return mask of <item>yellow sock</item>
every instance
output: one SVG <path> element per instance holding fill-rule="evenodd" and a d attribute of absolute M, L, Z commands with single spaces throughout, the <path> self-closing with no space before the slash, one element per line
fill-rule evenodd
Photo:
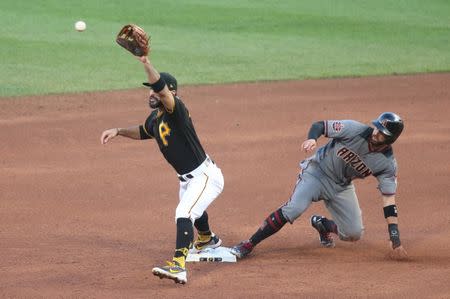
<path fill-rule="evenodd" d="M 198 240 L 201 242 L 209 242 L 209 240 L 210 240 L 212 236 L 212 232 L 210 231 L 198 231 Z"/>
<path fill-rule="evenodd" d="M 212 236 L 212 234 L 201 234 L 199 231 L 198 236 L 198 241 L 204 243 L 209 242 Z"/>
<path fill-rule="evenodd" d="M 180 267 L 185 268 L 185 258 L 186 260 L 185 256 L 180 256 L 182 257 L 173 257 L 173 261 L 177 263 Z"/>

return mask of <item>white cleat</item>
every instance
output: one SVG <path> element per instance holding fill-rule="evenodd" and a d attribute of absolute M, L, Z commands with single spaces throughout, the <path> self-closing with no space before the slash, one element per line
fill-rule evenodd
<path fill-rule="evenodd" d="M 152 273 L 156 276 L 157 276 L 161 279 L 165 278 L 169 279 L 174 280 L 175 283 L 184 284 L 188 283 L 187 282 L 187 274 L 186 269 L 181 267 L 175 262 L 170 262 L 168 261 L 166 266 L 160 267 L 156 267 L 152 269 Z"/>

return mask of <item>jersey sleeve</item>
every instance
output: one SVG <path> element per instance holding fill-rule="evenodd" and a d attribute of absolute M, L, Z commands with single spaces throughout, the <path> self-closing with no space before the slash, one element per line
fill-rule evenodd
<path fill-rule="evenodd" d="M 155 120 L 156 116 L 156 112 L 152 112 L 147 118 L 144 123 L 144 124 L 140 126 L 140 131 L 141 139 L 149 139 L 154 138 L 153 132 L 152 129 L 152 124 Z"/>
<path fill-rule="evenodd" d="M 382 195 L 387 195 L 385 196 L 393 195 L 396 193 L 397 185 L 397 165 L 395 159 L 393 159 L 393 162 L 391 167 L 377 176 L 376 177 L 378 181 L 378 188 L 380 191 Z"/>
<path fill-rule="evenodd" d="M 324 123 L 325 130 L 324 132 L 324 136 L 330 138 L 336 138 L 340 139 L 351 138 L 359 134 L 367 128 L 367 126 L 359 122 L 352 120 L 325 120 Z"/>

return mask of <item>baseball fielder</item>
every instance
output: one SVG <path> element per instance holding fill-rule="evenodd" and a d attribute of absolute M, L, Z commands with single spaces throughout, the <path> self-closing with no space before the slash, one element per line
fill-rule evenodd
<path fill-rule="evenodd" d="M 177 283 L 185 284 L 187 280 L 187 274 L 185 266 L 185 260 L 193 240 L 193 222 L 198 232 L 198 237 L 193 245 L 197 250 L 219 247 L 222 241 L 210 229 L 206 209 L 218 196 L 223 191 L 224 181 L 222 173 L 215 163 L 205 152 L 196 133 L 188 110 L 182 101 L 177 95 L 177 80 L 168 73 L 159 73 L 153 66 L 147 56 L 142 56 L 138 59 L 142 62 L 149 81 L 143 84 L 149 87 L 149 105 L 153 110 L 142 125 L 126 128 L 115 128 L 104 131 L 100 140 L 104 144 L 118 135 L 134 139 L 155 139 L 165 159 L 170 163 L 177 173 L 180 181 L 179 202 L 175 214 L 177 231 L 176 238 L 176 247 L 173 259 L 165 266 L 152 268 L 153 274 L 162 278 L 168 278 L 173 280 Z"/>
<path fill-rule="evenodd" d="M 288 222 L 292 223 L 305 212 L 312 202 L 323 200 L 326 207 L 332 216 L 333 220 L 317 215 L 311 216 L 311 225 L 318 231 L 321 245 L 325 247 L 335 247 L 331 233 L 337 234 L 342 241 L 356 241 L 361 238 L 363 231 L 361 212 L 358 201 L 352 181 L 357 178 L 363 179 L 371 175 L 376 177 L 383 201 L 383 210 L 388 226 L 388 230 L 392 248 L 391 257 L 399 259 L 407 258 L 407 254 L 400 241 L 395 200 L 395 194 L 397 186 L 397 165 L 391 146 L 400 135 L 404 127 L 402 119 L 395 113 L 385 112 L 372 122 L 374 128 L 353 120 L 334 120 L 320 121 L 313 124 L 309 132 L 307 140 L 303 142 L 302 147 L 305 152 L 313 151 L 317 144 L 316 140 L 322 135 L 331 139 L 326 145 L 318 149 L 314 155 L 301 162 L 301 171 L 290 199 L 282 206 L 267 217 L 261 226 L 250 239 L 242 242 L 232 248 L 232 253 L 241 258 L 247 256 L 258 243 L 277 232 Z"/>

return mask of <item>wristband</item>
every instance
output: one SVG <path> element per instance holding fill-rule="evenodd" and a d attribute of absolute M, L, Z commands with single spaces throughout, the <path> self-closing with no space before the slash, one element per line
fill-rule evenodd
<path fill-rule="evenodd" d="M 396 205 L 390 205 L 383 208 L 384 213 L 384 217 L 386 218 L 391 217 L 397 217 L 397 209 Z"/>
<path fill-rule="evenodd" d="M 154 92 L 158 93 L 162 90 L 163 90 L 166 85 L 166 83 L 162 77 L 160 75 L 160 78 L 154 83 L 150 84 L 150 86 L 153 90 Z"/>
<path fill-rule="evenodd" d="M 392 248 L 394 249 L 400 246 L 401 244 L 399 236 L 398 224 L 388 224 L 388 228 L 390 240 L 392 243 Z"/>
<path fill-rule="evenodd" d="M 308 133 L 308 139 L 312 139 L 317 140 L 320 136 L 324 134 L 325 128 L 324 122 L 322 121 L 317 121 L 319 122 L 315 122 L 311 127 L 309 132 Z"/>

